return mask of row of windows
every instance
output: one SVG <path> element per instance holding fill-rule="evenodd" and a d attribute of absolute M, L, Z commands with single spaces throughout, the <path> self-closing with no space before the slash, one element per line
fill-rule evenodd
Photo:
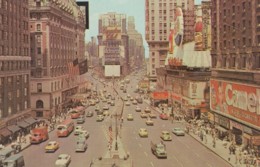
<path fill-rule="evenodd" d="M 29 69 L 30 67 L 30 63 L 27 61 L 0 61 L 0 71 L 9 71 L 18 70 L 22 70 Z"/>
<path fill-rule="evenodd" d="M 17 85 L 19 85 L 22 80 L 24 83 L 28 83 L 28 75 L 18 75 L 16 76 L 12 76 L 6 77 L 8 84 L 13 83 L 13 81 L 16 82 Z M 3 78 L 0 78 L 0 87 L 4 86 L 5 82 L 4 81 L 5 78 L 1 77 Z"/>
<path fill-rule="evenodd" d="M 21 107 L 21 104 L 18 103 L 16 106 L 16 109 L 15 109 L 11 107 L 15 107 L 13 105 L 8 107 L 8 109 L 6 113 L 5 114 L 2 108 L 0 108 L 0 119 L 7 117 L 14 114 L 18 112 L 22 109 L 23 110 Z M 26 101 L 24 101 L 24 109 L 25 111 L 28 107 L 28 102 Z"/>

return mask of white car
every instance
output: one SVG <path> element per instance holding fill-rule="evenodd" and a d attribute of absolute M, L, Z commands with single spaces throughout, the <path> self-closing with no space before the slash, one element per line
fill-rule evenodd
<path fill-rule="evenodd" d="M 67 154 L 61 154 L 57 157 L 59 158 L 55 161 L 55 167 L 68 167 L 71 161 L 71 156 Z"/>
<path fill-rule="evenodd" d="M 128 100 L 125 104 L 126 106 L 130 106 L 130 102 Z"/>
<path fill-rule="evenodd" d="M 149 107 L 147 107 L 143 110 L 147 113 L 150 113 L 151 111 Z"/>
<path fill-rule="evenodd" d="M 80 132 L 84 130 L 83 126 L 79 126 L 81 125 L 75 127 L 74 135 L 78 135 Z"/>
<path fill-rule="evenodd" d="M 151 126 L 155 125 L 154 124 L 154 123 L 149 117 L 146 121 L 146 125 Z"/>
<path fill-rule="evenodd" d="M 135 111 L 137 112 L 141 112 L 141 108 L 138 106 L 136 106 Z"/>
<path fill-rule="evenodd" d="M 133 119 L 134 119 L 132 114 L 128 114 L 127 117 L 128 122 L 129 121 L 133 121 Z"/>
<path fill-rule="evenodd" d="M 102 115 L 97 115 L 97 117 L 96 121 L 99 122 L 103 121 L 104 120 L 104 116 Z"/>
<path fill-rule="evenodd" d="M 103 105 L 103 110 L 109 110 L 109 108 L 106 104 L 104 107 Z"/>
<path fill-rule="evenodd" d="M 135 100 L 133 100 L 132 104 L 135 105 L 137 105 L 137 101 Z"/>

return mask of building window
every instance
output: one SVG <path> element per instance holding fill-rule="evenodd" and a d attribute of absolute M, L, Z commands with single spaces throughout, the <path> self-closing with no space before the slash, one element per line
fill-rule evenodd
<path fill-rule="evenodd" d="M 42 92 L 42 83 L 37 83 L 37 92 Z"/>
<path fill-rule="evenodd" d="M 10 92 L 8 92 L 8 99 L 11 100 L 12 100 L 12 93 Z"/>
<path fill-rule="evenodd" d="M 246 68 L 246 57 L 242 57 L 241 63 L 241 67 L 244 68 Z"/>
<path fill-rule="evenodd" d="M 37 59 L 37 65 L 40 66 L 41 66 L 41 59 Z"/>
<path fill-rule="evenodd" d="M 41 25 L 39 24 L 37 24 L 37 31 L 41 31 Z"/>
<path fill-rule="evenodd" d="M 20 97 L 20 90 L 18 88 L 17 93 L 17 97 Z"/>
<path fill-rule="evenodd" d="M 24 88 L 24 96 L 27 96 L 27 88 Z"/>
<path fill-rule="evenodd" d="M 36 103 L 36 108 L 44 108 L 44 104 L 42 100 L 37 100 Z"/>
<path fill-rule="evenodd" d="M 155 56 L 155 52 L 152 52 L 152 56 Z"/>
<path fill-rule="evenodd" d="M 27 109 L 28 107 L 27 99 L 24 103 L 24 109 Z"/>
<path fill-rule="evenodd" d="M 37 50 L 37 54 L 41 54 L 41 47 L 38 47 Z"/>
<path fill-rule="evenodd" d="M 8 108 L 8 115 L 11 115 L 12 111 L 10 105 Z"/>

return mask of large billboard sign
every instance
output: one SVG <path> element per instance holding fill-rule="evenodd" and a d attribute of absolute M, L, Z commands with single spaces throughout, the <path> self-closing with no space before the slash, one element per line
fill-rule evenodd
<path fill-rule="evenodd" d="M 117 40 L 115 39 L 120 40 L 121 38 L 121 28 L 119 27 L 104 27 L 102 33 L 103 31 L 104 36 L 104 40 Z"/>
<path fill-rule="evenodd" d="M 257 126 L 260 126 L 260 87 L 258 86 L 245 85 L 238 83 L 228 82 L 220 80 L 211 80 L 210 83 L 210 106 L 211 110 L 232 116 L 241 120 Z"/>

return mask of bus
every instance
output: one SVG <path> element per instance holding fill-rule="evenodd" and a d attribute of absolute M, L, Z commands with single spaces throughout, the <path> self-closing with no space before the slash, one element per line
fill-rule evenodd
<path fill-rule="evenodd" d="M 73 120 L 69 119 L 68 119 L 66 120 L 65 120 L 60 124 L 57 126 L 57 136 L 60 137 L 67 137 L 74 129 L 74 124 Z"/>
<path fill-rule="evenodd" d="M 81 106 L 78 106 L 78 107 L 71 109 L 69 112 L 71 119 L 76 119 L 80 117 L 80 115 L 84 115 L 85 113 L 85 107 Z"/>

